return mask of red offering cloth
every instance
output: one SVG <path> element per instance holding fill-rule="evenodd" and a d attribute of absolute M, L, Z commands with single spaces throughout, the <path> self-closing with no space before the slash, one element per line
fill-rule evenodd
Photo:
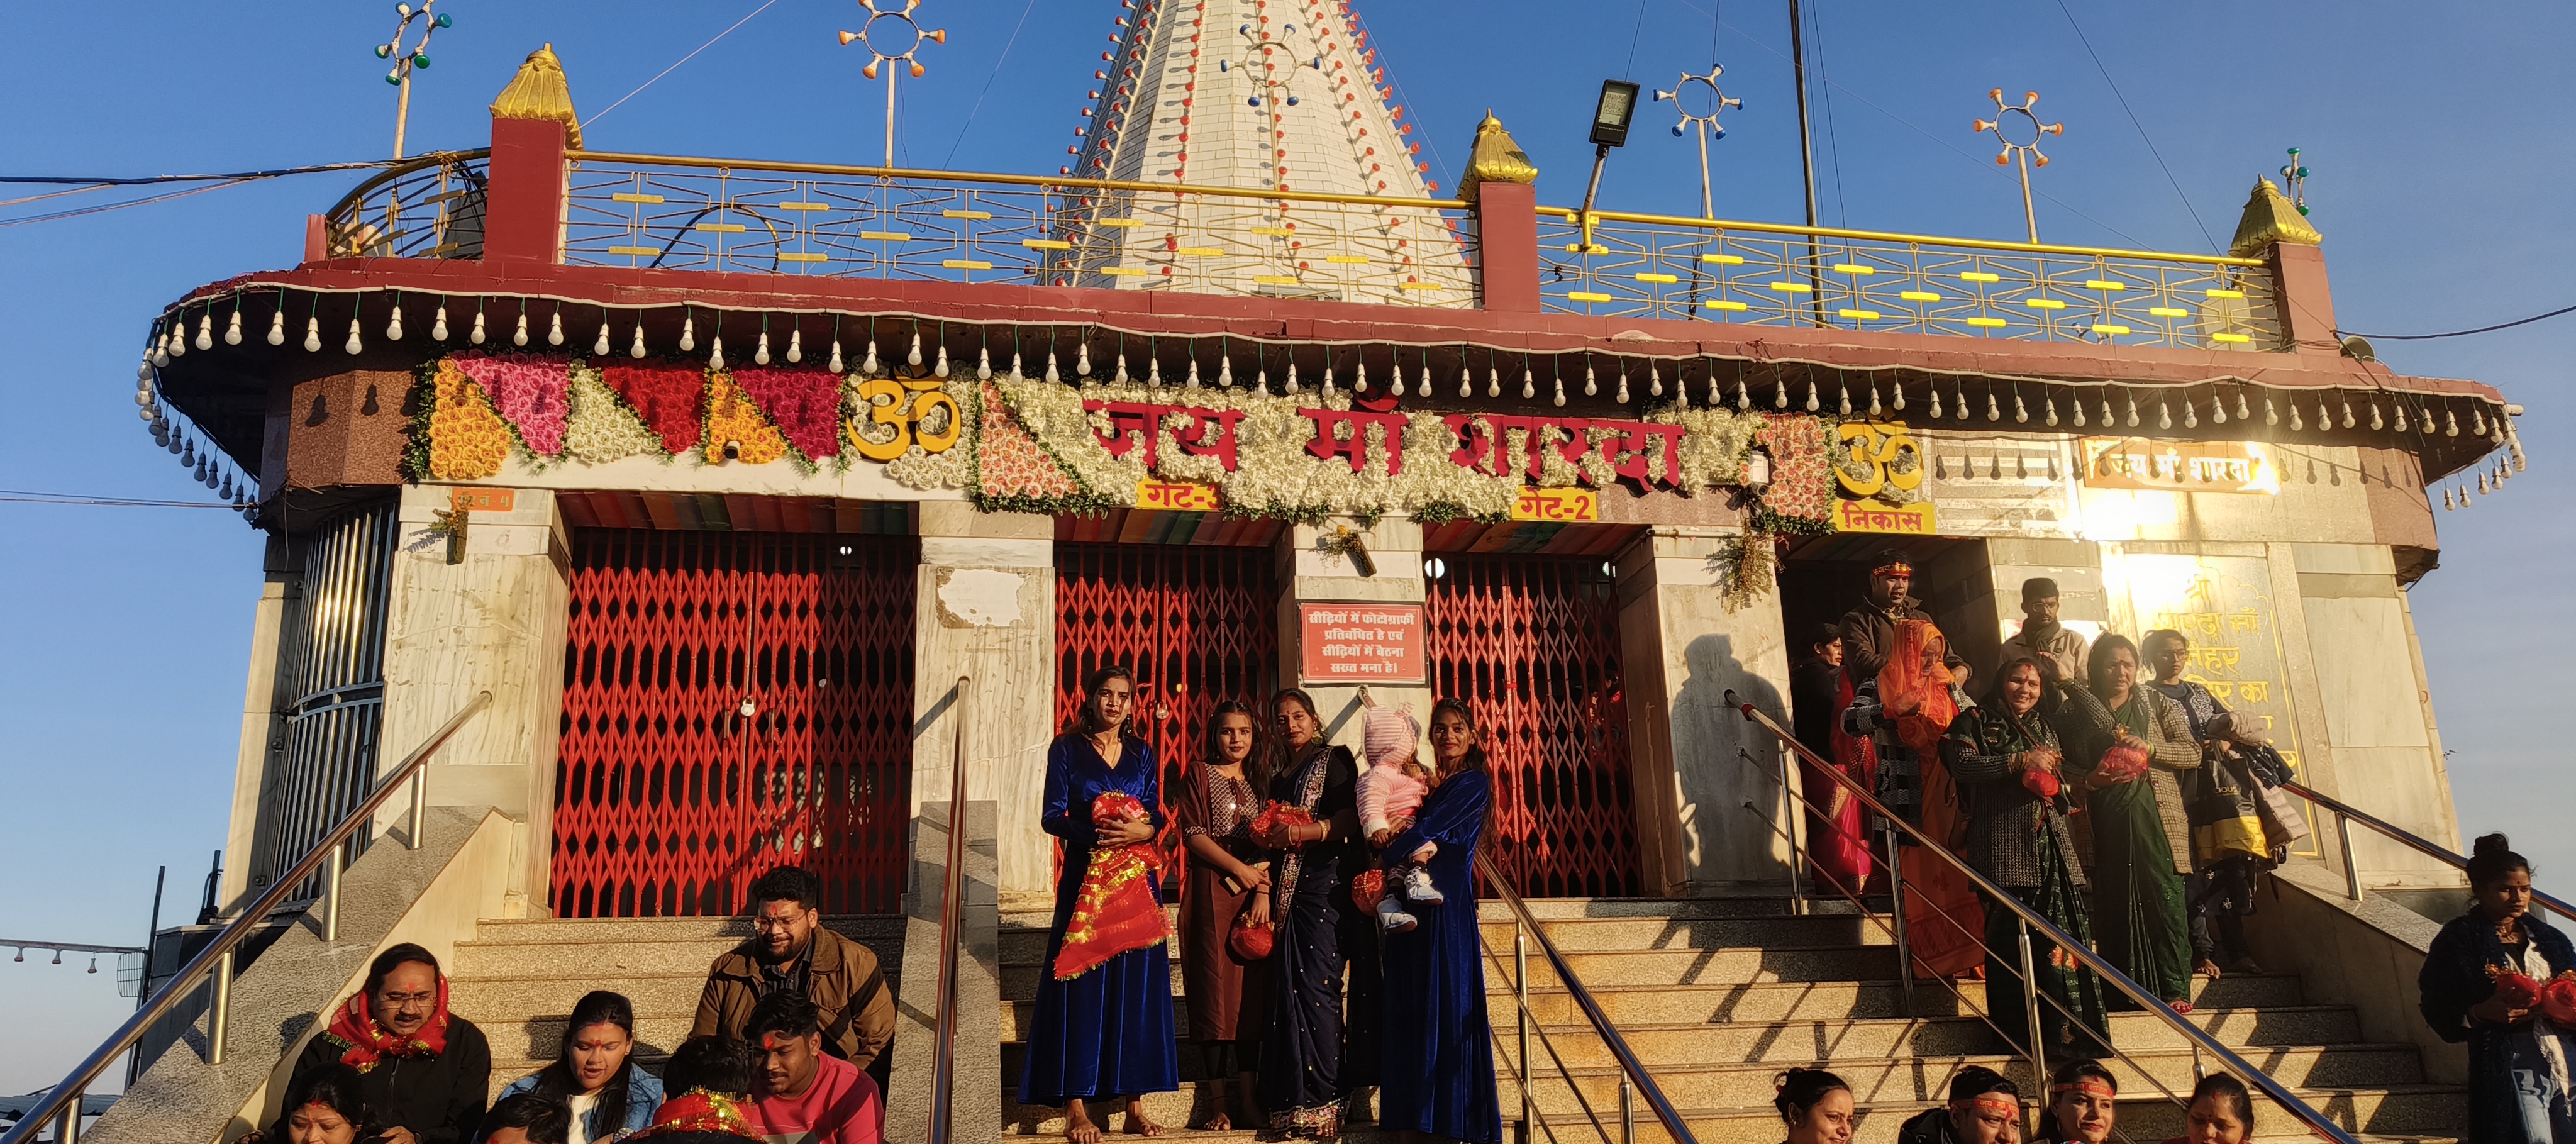
<path fill-rule="evenodd" d="M 1066 981 L 1101 965 L 1123 952 L 1146 948 L 1169 939 L 1164 913 L 1154 895 L 1151 875 L 1160 869 L 1159 854 L 1151 842 L 1097 849 L 1092 854 L 1068 928 L 1054 964 L 1055 978 Z M 1143 805 L 1130 795 L 1112 792 L 1100 795 L 1092 806 L 1092 820 L 1097 826 L 1147 818 Z"/>
<path fill-rule="evenodd" d="M 2541 986 L 2539 994 L 2539 1007 L 2548 1019 L 2564 1028 L 2576 1028 L 2576 976 L 2563 974 Z"/>

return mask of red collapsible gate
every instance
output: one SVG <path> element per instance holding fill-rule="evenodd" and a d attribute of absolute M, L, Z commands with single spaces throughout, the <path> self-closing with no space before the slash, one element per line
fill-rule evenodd
<path fill-rule="evenodd" d="M 1247 547 L 1059 543 L 1056 547 L 1058 609 L 1056 711 L 1058 727 L 1069 726 L 1085 699 L 1082 686 L 1087 673 L 1106 664 L 1124 664 L 1136 673 L 1138 699 L 1134 731 L 1152 745 L 1162 765 L 1162 796 L 1168 813 L 1184 793 L 1213 706 L 1226 699 L 1244 700 L 1260 712 L 1277 679 L 1276 621 L 1279 602 L 1272 549 Z"/>
<path fill-rule="evenodd" d="M 1428 582 L 1428 654 L 1434 695 L 1468 699 L 1484 729 L 1495 780 L 1496 808 L 1484 849 L 1524 897 L 1627 896 L 1638 893 L 1639 873 L 1613 583 L 1598 557 L 1441 553 L 1444 574 Z"/>
<path fill-rule="evenodd" d="M 827 913 L 895 911 L 903 877 L 910 768 L 916 542 L 907 537 L 587 529 L 576 533 L 551 868 L 551 906 L 562 917 L 703 916 L 736 913 L 751 877 L 780 862 L 800 863 L 823 877 Z"/>

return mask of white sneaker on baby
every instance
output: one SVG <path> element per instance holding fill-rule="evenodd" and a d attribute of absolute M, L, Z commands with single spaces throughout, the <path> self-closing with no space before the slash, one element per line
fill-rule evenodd
<path fill-rule="evenodd" d="M 1406 868 L 1402 876 L 1402 884 L 1405 896 L 1414 902 L 1429 905 L 1437 905 L 1445 902 L 1445 896 L 1439 891 L 1425 868 L 1418 864 Z"/>
<path fill-rule="evenodd" d="M 1408 932 L 1419 924 L 1416 918 L 1402 909 L 1395 895 L 1383 896 L 1377 906 L 1379 923 L 1382 930 L 1392 933 Z"/>

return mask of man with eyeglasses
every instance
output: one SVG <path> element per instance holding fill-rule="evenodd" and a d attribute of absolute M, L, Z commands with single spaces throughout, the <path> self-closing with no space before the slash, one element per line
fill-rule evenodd
<path fill-rule="evenodd" d="M 490 1086 L 490 1051 L 486 1038 L 472 1022 L 449 1012 L 447 983 L 433 954 L 419 945 L 402 942 L 375 958 L 362 989 L 334 1013 L 325 1029 L 306 1044 L 291 1075 L 288 1091 L 295 1091 L 306 1076 L 338 1064 L 359 1069 L 361 1087 L 388 1144 L 464 1144 L 475 1139 L 486 1109 Z M 265 1138 L 286 1141 L 285 1118 L 287 1109 Z"/>
<path fill-rule="evenodd" d="M 818 1011 L 822 1051 L 865 1071 L 875 1065 L 893 1038 L 897 1014 L 875 953 L 866 946 L 823 926 L 819 909 L 822 886 L 819 877 L 798 866 L 779 866 L 762 875 L 750 888 L 753 935 L 712 963 L 691 1035 L 744 1040 L 755 1007 L 764 996 L 787 990 L 811 999 Z"/>

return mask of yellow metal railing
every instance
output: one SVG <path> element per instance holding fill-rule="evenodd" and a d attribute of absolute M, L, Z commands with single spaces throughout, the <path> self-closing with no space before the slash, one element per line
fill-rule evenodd
<path fill-rule="evenodd" d="M 1377 198 L 1094 180 L 571 152 L 564 258 L 568 264 L 966 282 L 1019 282 L 1422 305 L 1473 305 L 1472 230 L 1455 200 Z"/>
<path fill-rule="evenodd" d="M 2030 340 L 2253 350 L 2283 349 L 2271 277 L 2261 259 L 2006 242 L 1595 211 L 1587 228 L 1576 210 L 1540 208 L 1540 253 L 1545 306 L 1559 312 Z"/>

